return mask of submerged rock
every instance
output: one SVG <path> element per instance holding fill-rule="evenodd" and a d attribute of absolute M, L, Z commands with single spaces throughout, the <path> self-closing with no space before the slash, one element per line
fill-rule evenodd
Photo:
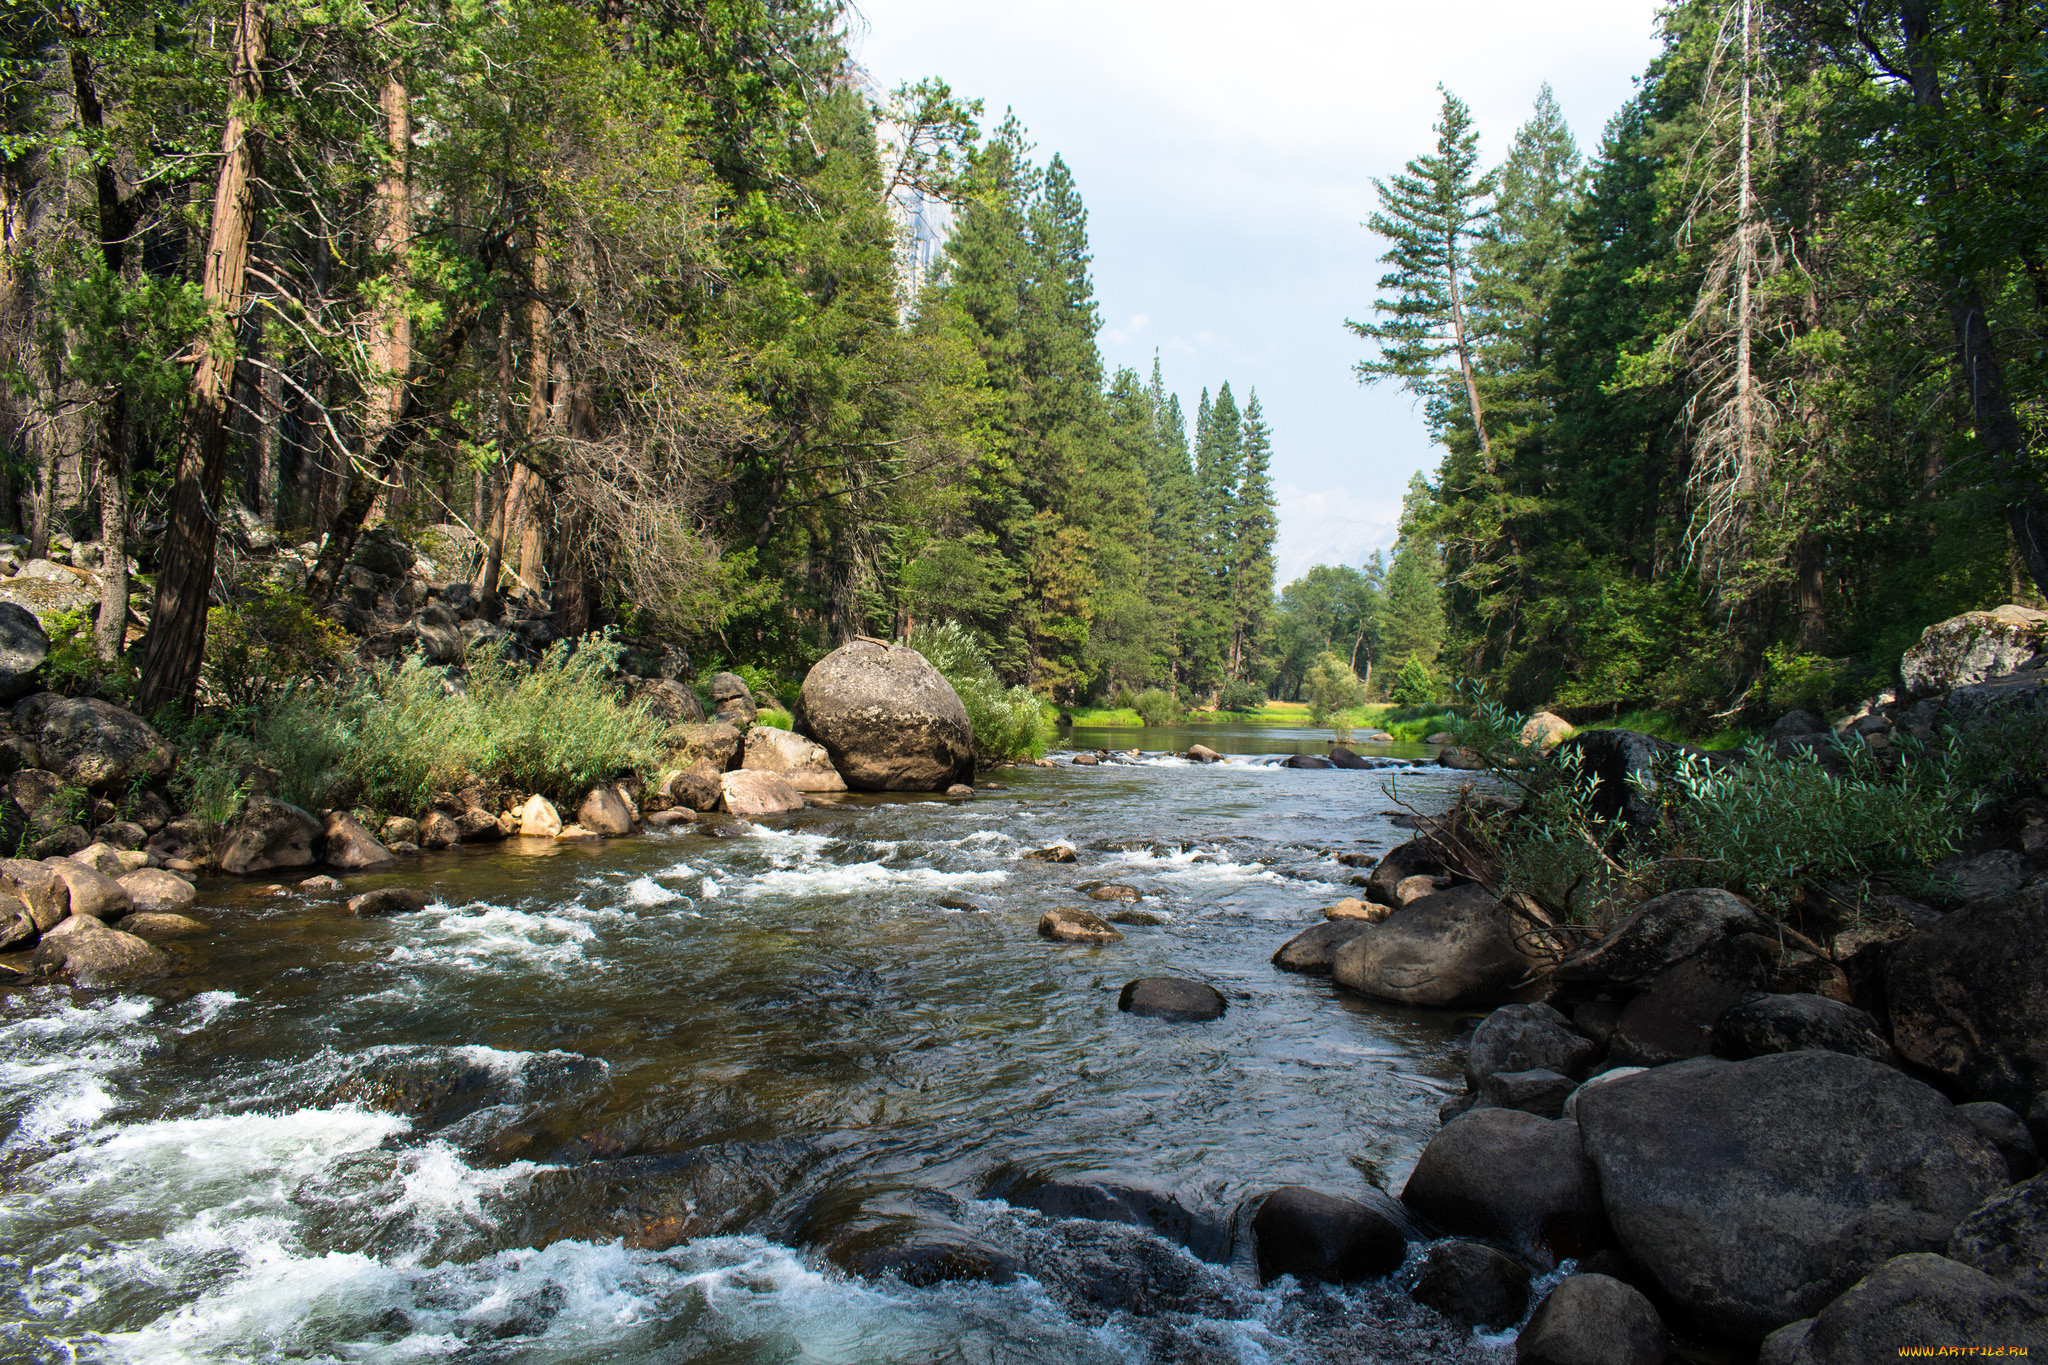
<path fill-rule="evenodd" d="M 121 932 L 135 935 L 146 940 L 172 939 L 199 936 L 210 932 L 210 927 L 204 922 L 179 913 L 147 911 L 138 911 L 121 920 Z"/>
<path fill-rule="evenodd" d="M 1120 1011 L 1171 1022 L 1198 1022 L 1216 1019 L 1224 1014 L 1227 1004 L 1222 994 L 1207 984 L 1173 977 L 1149 977 L 1130 981 L 1119 994 L 1118 1007 Z"/>
<path fill-rule="evenodd" d="M 348 914 L 360 918 L 381 917 L 424 910 L 431 897 L 423 890 L 407 887 L 384 887 L 351 898 L 345 903 Z"/>
<path fill-rule="evenodd" d="M 1088 911 L 1066 908 L 1058 908 L 1045 912 L 1038 925 L 1038 933 L 1043 937 L 1060 942 L 1090 944 L 1103 944 L 1121 941 L 1123 936 L 1119 931 Z"/>

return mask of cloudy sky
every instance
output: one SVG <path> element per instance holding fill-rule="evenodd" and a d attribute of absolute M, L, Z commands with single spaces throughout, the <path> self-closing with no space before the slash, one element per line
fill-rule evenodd
<path fill-rule="evenodd" d="M 990 126 L 1013 107 L 1044 159 L 1058 151 L 1074 169 L 1089 212 L 1105 361 L 1147 371 L 1156 351 L 1191 416 L 1199 391 L 1230 381 L 1240 400 L 1255 387 L 1275 433 L 1282 583 L 1315 562 L 1356 562 L 1391 541 L 1408 477 L 1437 461 L 1410 399 L 1395 389 L 1362 390 L 1349 369 L 1363 352 L 1343 319 L 1368 316 L 1381 246 L 1360 224 L 1376 206 L 1371 183 L 1430 147 L 1440 81 L 1473 106 L 1489 162 L 1500 157 L 1546 79 L 1588 152 L 1652 54 L 1655 0 L 1585 0 L 1543 6 L 1523 0 L 1473 0 L 1443 5 L 1361 0 L 1282 0 L 1256 7 L 1210 0 L 859 0 L 854 51 L 882 87 L 933 74 L 987 103 Z"/>

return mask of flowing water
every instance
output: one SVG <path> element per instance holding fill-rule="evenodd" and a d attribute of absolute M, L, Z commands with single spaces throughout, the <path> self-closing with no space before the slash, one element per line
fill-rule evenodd
<path fill-rule="evenodd" d="M 1160 755 L 1101 767 L 1003 770 L 974 802 L 859 796 L 761 825 L 727 821 L 595 846 L 514 845 L 426 857 L 396 873 L 351 882 L 429 884 L 437 900 L 422 914 L 357 922 L 331 898 L 213 885 L 197 908 L 222 932 L 180 945 L 180 972 L 146 991 L 14 990 L 0 1006 L 0 1359 L 124 1361 L 804 1362 L 1365 1361 L 1501 1359 L 1502 1340 L 1461 1333 L 1408 1302 L 1399 1284 L 1257 1287 L 1232 1212 L 1245 1197 L 1287 1181 L 1337 1192 L 1399 1188 L 1457 1081 L 1455 1015 L 1365 1003 L 1267 961 L 1356 875 L 1335 853 L 1382 850 L 1408 836 L 1389 817 L 1446 803 L 1455 777 L 1438 770 L 1296 771 L 1243 761 L 1204 767 Z M 1034 933 L 1045 908 L 1091 904 L 1075 887 L 1104 879 L 1134 885 L 1163 920 L 1104 948 L 1053 945 Z M 1023 1208 L 1046 1183 L 1093 1173 L 1170 1196 L 1168 1233 Z M 1075 731 L 1079 748 L 1204 744 L 1239 755 L 1321 751 L 1318 732 L 1205 727 L 1198 731 Z M 1122 983 L 1156 973 L 1205 979 L 1230 1000 L 1221 1021 L 1180 1025 L 1118 1013 Z M 1072 865 L 1022 856 L 1058 841 L 1080 850 Z"/>

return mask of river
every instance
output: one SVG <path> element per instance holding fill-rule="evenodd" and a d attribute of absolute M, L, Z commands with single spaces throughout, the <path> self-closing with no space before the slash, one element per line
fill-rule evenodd
<path fill-rule="evenodd" d="M 437 899 L 418 915 L 357 922 L 332 899 L 211 883 L 196 910 L 221 932 L 180 945 L 181 972 L 148 990 L 95 994 L 48 986 L 0 994 L 0 1357 L 11 1361 L 958 1362 L 1499 1360 L 1507 1339 L 1464 1335 L 1408 1302 L 1399 1284 L 1257 1288 L 1242 1249 L 1209 1263 L 1145 1229 L 1049 1216 L 1004 1200 L 1045 1180 L 1103 1171 L 1166 1191 L 1213 1233 L 1242 1198 L 1281 1183 L 1399 1190 L 1457 1080 L 1458 1015 L 1378 1005 L 1270 967 L 1269 954 L 1351 887 L 1339 851 L 1381 851 L 1408 836 L 1389 816 L 1444 805 L 1457 777 L 1441 770 L 1309 771 L 1158 756 L 1095 768 L 1003 769 L 973 802 L 859 796 L 762 825 L 728 821 L 593 846 L 516 845 L 434 856 L 349 885 L 429 884 Z M 1039 915 L 1097 879 L 1133 884 L 1163 921 L 1101 948 L 1052 945 L 1035 935 Z M 1210 746 L 1235 756 L 1323 751 L 1325 732 L 1207 726 L 1193 730 L 1077 730 L 1061 742 L 1082 748 Z M 971 1248 L 1002 1273 L 918 1287 L 840 1269 L 907 1237 Z M 1158 973 L 1210 981 L 1230 1000 L 1220 1021 L 1177 1025 L 1118 1013 L 1122 983 Z M 1021 856 L 1060 841 L 1080 850 L 1072 865 Z M 1361 746 L 1364 753 L 1423 758 L 1421 747 Z"/>

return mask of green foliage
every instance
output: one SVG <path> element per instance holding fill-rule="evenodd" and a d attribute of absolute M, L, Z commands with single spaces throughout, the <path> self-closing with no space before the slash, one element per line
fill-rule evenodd
<path fill-rule="evenodd" d="M 1131 709 L 1135 711 L 1145 726 L 1171 726 L 1182 720 L 1185 714 L 1185 708 L 1175 693 L 1159 688 L 1147 688 L 1131 698 Z"/>
<path fill-rule="evenodd" d="M 948 680 L 968 713 L 977 761 L 991 763 L 1041 757 L 1057 733 L 1056 711 L 1025 687 L 1004 685 L 990 665 L 981 643 L 959 622 L 949 621 L 914 631 L 910 644 Z"/>
<path fill-rule="evenodd" d="M 255 766 L 261 761 L 257 749 L 243 736 L 219 734 L 203 747 L 183 749 L 172 784 L 180 796 L 180 807 L 214 833 L 225 827 L 240 811 L 252 789 Z"/>
<path fill-rule="evenodd" d="M 273 584 L 247 600 L 212 608 L 208 614 L 206 648 L 200 681 L 208 699 L 233 707 L 257 706 L 280 694 L 309 684 L 333 682 L 353 642 L 344 630 L 316 612 L 301 594 Z"/>
<path fill-rule="evenodd" d="M 1418 657 L 1410 654 L 1397 671 L 1389 691 L 1390 700 L 1403 705 L 1422 705 L 1437 699 L 1440 690 L 1436 679 L 1427 665 Z"/>
<path fill-rule="evenodd" d="M 1345 659 L 1333 652 L 1325 652 L 1311 665 L 1304 677 L 1303 688 L 1309 701 L 1311 722 L 1316 725 L 1327 724 L 1333 715 L 1363 704 L 1367 700 L 1364 686 Z"/>
<path fill-rule="evenodd" d="M 123 705 L 134 696 L 136 677 L 134 666 L 125 656 L 112 662 L 101 659 L 94 648 L 92 620 L 83 612 L 54 612 L 40 618 L 51 646 L 41 674 L 48 689 L 68 696 L 94 696 Z"/>
<path fill-rule="evenodd" d="M 1256 712 L 1264 707 L 1267 699 L 1265 687 L 1247 679 L 1225 683 L 1218 691 L 1218 709 L 1237 712 Z"/>
<path fill-rule="evenodd" d="M 794 719 L 789 712 L 774 708 L 764 708 L 757 712 L 756 723 L 765 727 L 786 731 L 793 731 Z"/>

